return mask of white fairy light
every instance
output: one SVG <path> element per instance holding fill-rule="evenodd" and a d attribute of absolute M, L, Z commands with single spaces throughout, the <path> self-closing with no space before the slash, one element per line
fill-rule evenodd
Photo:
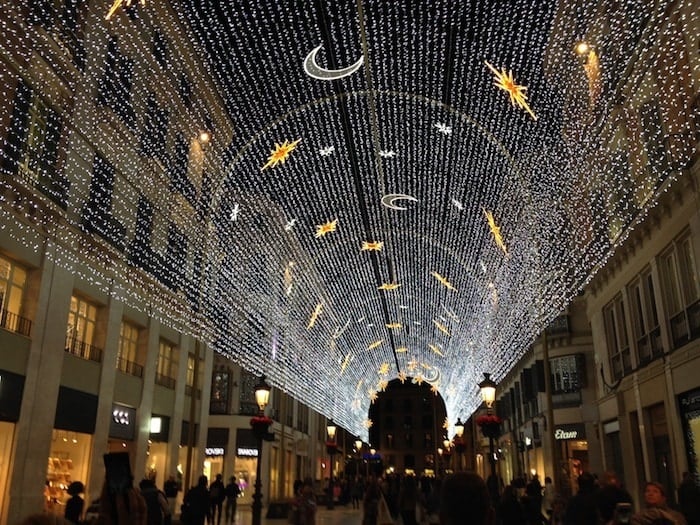
<path fill-rule="evenodd" d="M 357 434 L 366 433 L 373 387 L 361 382 L 388 363 L 387 377 L 423 379 L 416 362 L 441 372 L 439 386 L 451 420 L 480 404 L 478 384 L 485 370 L 502 379 L 541 331 L 602 266 L 673 181 L 690 157 L 691 121 L 669 113 L 692 115 L 700 65 L 690 60 L 686 42 L 698 42 L 699 15 L 694 2 L 618 2 L 618 13 L 581 7 L 577 4 L 529 1 L 468 3 L 365 2 L 363 17 L 368 55 L 364 57 L 355 2 L 328 2 L 284 5 L 246 0 L 219 3 L 188 0 L 175 12 L 168 2 L 152 2 L 104 21 L 106 4 L 80 3 L 76 28 L 54 25 L 56 32 L 43 31 L 44 18 L 31 19 L 9 3 L 0 25 L 5 38 L 0 49 L 10 65 L 0 93 L 14 107 L 32 107 L 14 128 L 2 130 L 2 165 L 7 167 L 16 138 L 38 129 L 56 140 L 57 175 L 21 162 L 0 188 L 0 230 L 8 238 L 50 258 L 102 294 L 109 295 L 186 334 L 195 336 L 248 369 L 265 372 L 272 382 Z M 496 87 L 484 60 L 508 71 L 524 86 L 538 122 L 516 109 Z M 338 80 L 319 80 L 304 73 L 303 59 L 319 42 L 325 36 L 318 60 L 332 70 L 363 59 L 363 67 Z M 275 145 L 302 139 L 281 163 L 261 171 Z M 508 253 L 496 247 L 482 210 L 494 213 Z M 338 219 L 337 232 L 315 239 L 313 226 Z M 380 254 L 357 249 L 370 238 L 385 242 Z M 401 197 L 405 206 L 386 206 L 385 196 Z M 309 330 L 309 317 L 319 303 L 324 307 Z M 437 317 L 449 326 L 449 337 L 432 322 Z M 445 276 L 454 289 L 441 285 L 430 272 Z M 402 284 L 393 291 L 376 290 L 383 283 Z M 661 158 L 653 157 L 664 144 L 671 145 Z M 572 51 L 585 41 L 586 55 Z M 28 58 L 47 49 L 42 61 Z M 658 78 L 677 79 L 665 86 Z"/>

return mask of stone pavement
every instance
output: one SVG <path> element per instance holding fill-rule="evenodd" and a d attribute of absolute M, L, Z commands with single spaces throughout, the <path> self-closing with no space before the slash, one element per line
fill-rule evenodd
<path fill-rule="evenodd" d="M 324 507 L 319 507 L 316 517 L 316 525 L 360 525 L 362 521 L 362 513 L 361 509 L 353 509 L 349 506 L 337 506 L 332 510 L 328 510 Z M 252 525 L 252 515 L 250 506 L 239 506 L 236 513 L 236 518 L 235 525 Z M 267 508 L 263 508 L 262 521 L 262 525 L 287 525 L 287 518 L 279 519 L 267 519 L 265 516 Z M 225 525 L 223 521 L 221 525 Z"/>

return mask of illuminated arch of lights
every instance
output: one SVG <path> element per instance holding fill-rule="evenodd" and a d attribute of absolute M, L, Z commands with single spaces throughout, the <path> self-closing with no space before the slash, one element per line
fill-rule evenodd
<path fill-rule="evenodd" d="M 621 117 L 612 110 L 625 86 L 637 86 L 626 113 L 629 123 L 646 117 L 651 106 L 660 115 L 658 78 L 678 54 L 673 74 L 692 85 L 693 68 L 677 35 L 687 32 L 697 42 L 698 14 L 690 0 L 647 7 L 643 2 L 618 2 L 619 12 L 603 14 L 565 2 L 407 2 L 363 1 L 360 13 L 355 2 L 276 3 L 241 0 L 236 2 L 126 2 L 80 4 L 77 25 L 44 30 L 17 7 L 18 25 L 5 24 L 3 52 L 18 58 L 14 70 L 60 118 L 48 119 L 46 127 L 63 135 L 59 152 L 71 181 L 65 208 L 38 220 L 55 245 L 54 260 L 111 295 L 204 342 L 358 434 L 366 435 L 368 406 L 390 379 L 428 381 L 444 397 L 450 421 L 469 414 L 479 406 L 478 384 L 485 370 L 500 380 L 644 216 L 675 172 L 663 164 L 636 165 L 630 158 L 641 155 L 598 123 L 602 114 L 614 128 Z M 60 42 L 82 42 L 86 64 L 71 77 L 72 96 L 37 84 L 32 42 L 50 35 Z M 647 143 L 664 144 L 670 132 L 661 118 L 642 122 Z M 29 246 L 37 243 L 33 224 L 20 222 L 8 233 Z M 96 152 L 114 166 L 113 178 L 96 180 Z M 4 159 L 8 159 L 13 133 L 27 134 L 35 123 L 26 118 L 21 129 L 5 130 Z M 83 239 L 86 232 L 109 240 L 110 250 L 94 250 Z M 14 178 L 19 185 L 37 185 L 25 165 Z M 60 50 L 43 55 L 43 63 L 60 70 Z M 646 57 L 647 67 L 622 74 L 640 56 Z M 85 210 L 99 209 L 102 227 L 95 227 Z M 680 104 L 690 112 L 691 97 L 680 96 Z M 178 169 L 177 162 L 184 154 L 190 168 Z M 11 216 L 3 207 L 3 229 Z M 13 82 L 6 96 L 18 97 Z M 28 196 L 23 212 L 34 205 Z"/>

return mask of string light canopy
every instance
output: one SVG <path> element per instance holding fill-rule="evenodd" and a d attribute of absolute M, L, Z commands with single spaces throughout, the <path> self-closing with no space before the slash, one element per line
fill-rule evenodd
<path fill-rule="evenodd" d="M 657 77 L 669 74 L 690 85 L 693 74 L 683 43 L 698 41 L 698 14 L 692 0 L 671 3 L 618 2 L 603 13 L 593 4 L 531 0 L 500 2 L 435 0 L 430 2 L 318 0 L 306 3 L 191 1 L 78 3 L 83 23 L 61 30 L 83 43 L 87 64 L 78 75 L 89 89 L 76 89 L 60 114 L 72 139 L 59 142 L 60 154 L 69 159 L 71 181 L 60 229 L 44 224 L 58 244 L 54 260 L 135 308 L 146 302 L 150 313 L 252 370 L 358 435 L 367 435 L 369 406 L 391 378 L 429 384 L 445 401 L 449 418 L 478 409 L 480 372 L 487 368 L 498 381 L 512 368 L 538 334 L 566 307 L 650 208 L 690 154 L 676 147 L 674 163 L 651 162 L 634 167 L 630 157 L 643 158 L 598 122 L 619 119 L 620 94 L 630 86 L 646 96 L 629 107 L 636 116 L 656 100 L 657 117 L 643 121 L 645 148 L 668 143 L 671 135 L 660 114 Z M 98 140 L 96 131 L 105 128 L 94 106 L 114 110 L 125 129 L 115 140 Z M 108 256 L 79 250 L 85 229 L 116 247 Z M 111 176 L 96 182 L 95 151 L 117 161 Z M 20 56 L 28 56 L 32 39 L 17 36 L 4 43 Z M 83 210 L 96 206 L 106 227 L 93 229 Z M 10 234 L 31 245 L 30 227 L 19 225 Z M 147 158 L 163 166 L 158 177 L 142 169 Z M 675 106 L 690 112 L 690 97 L 679 96 Z M 60 93 L 43 93 L 45 103 L 57 105 Z M 190 168 L 176 168 L 184 154 Z M 11 132 L 3 145 L 6 153 L 12 145 Z M 124 285 L 108 287 L 115 275 Z M 29 214 L 31 198 L 20 209 Z"/>

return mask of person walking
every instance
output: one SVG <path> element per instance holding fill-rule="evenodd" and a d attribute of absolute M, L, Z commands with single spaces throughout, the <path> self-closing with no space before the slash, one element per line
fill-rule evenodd
<path fill-rule="evenodd" d="M 404 525 L 418 525 L 417 516 L 419 509 L 423 509 L 419 491 L 414 476 L 405 476 L 402 481 L 398 497 L 398 508 Z"/>
<path fill-rule="evenodd" d="M 180 489 L 180 486 L 174 475 L 171 474 L 165 482 L 163 487 L 163 491 L 167 499 L 168 503 L 170 516 L 175 516 L 176 511 L 177 499 L 178 494 Z"/>
<path fill-rule="evenodd" d="M 205 519 L 209 517 L 210 503 L 209 492 L 207 488 L 208 478 L 204 475 L 199 477 L 197 485 L 189 489 L 184 498 L 182 509 L 181 521 L 189 525 L 204 525 Z"/>
<path fill-rule="evenodd" d="M 224 489 L 226 501 L 225 506 L 225 520 L 227 525 L 235 522 L 235 517 L 237 506 L 237 499 L 240 494 L 240 489 L 236 481 L 235 476 L 230 476 L 229 482 Z"/>
<path fill-rule="evenodd" d="M 377 521 L 379 509 L 379 502 L 382 497 L 381 489 L 374 475 L 369 477 L 363 500 L 363 514 L 362 525 L 377 525 Z"/>
<path fill-rule="evenodd" d="M 209 487 L 210 509 L 209 516 L 213 525 L 221 525 L 222 511 L 222 507 L 225 496 L 225 488 L 221 474 L 217 474 L 215 480 Z"/>
<path fill-rule="evenodd" d="M 148 525 L 163 525 L 165 521 L 166 516 L 169 516 L 169 507 L 164 493 L 159 490 L 152 479 L 144 479 L 138 484 L 141 494 L 146 502 L 147 512 L 147 521 Z"/>
<path fill-rule="evenodd" d="M 592 474 L 585 472 L 578 477 L 579 491 L 571 498 L 567 506 L 563 521 L 564 525 L 598 525 L 597 498 L 595 480 Z"/>
<path fill-rule="evenodd" d="M 606 471 L 603 476 L 601 487 L 597 494 L 598 504 L 598 509 L 599 515 L 603 523 L 606 524 L 614 520 L 616 507 L 621 503 L 626 503 L 631 505 L 633 503 L 631 495 L 623 488 L 615 472 L 611 471 Z"/>

